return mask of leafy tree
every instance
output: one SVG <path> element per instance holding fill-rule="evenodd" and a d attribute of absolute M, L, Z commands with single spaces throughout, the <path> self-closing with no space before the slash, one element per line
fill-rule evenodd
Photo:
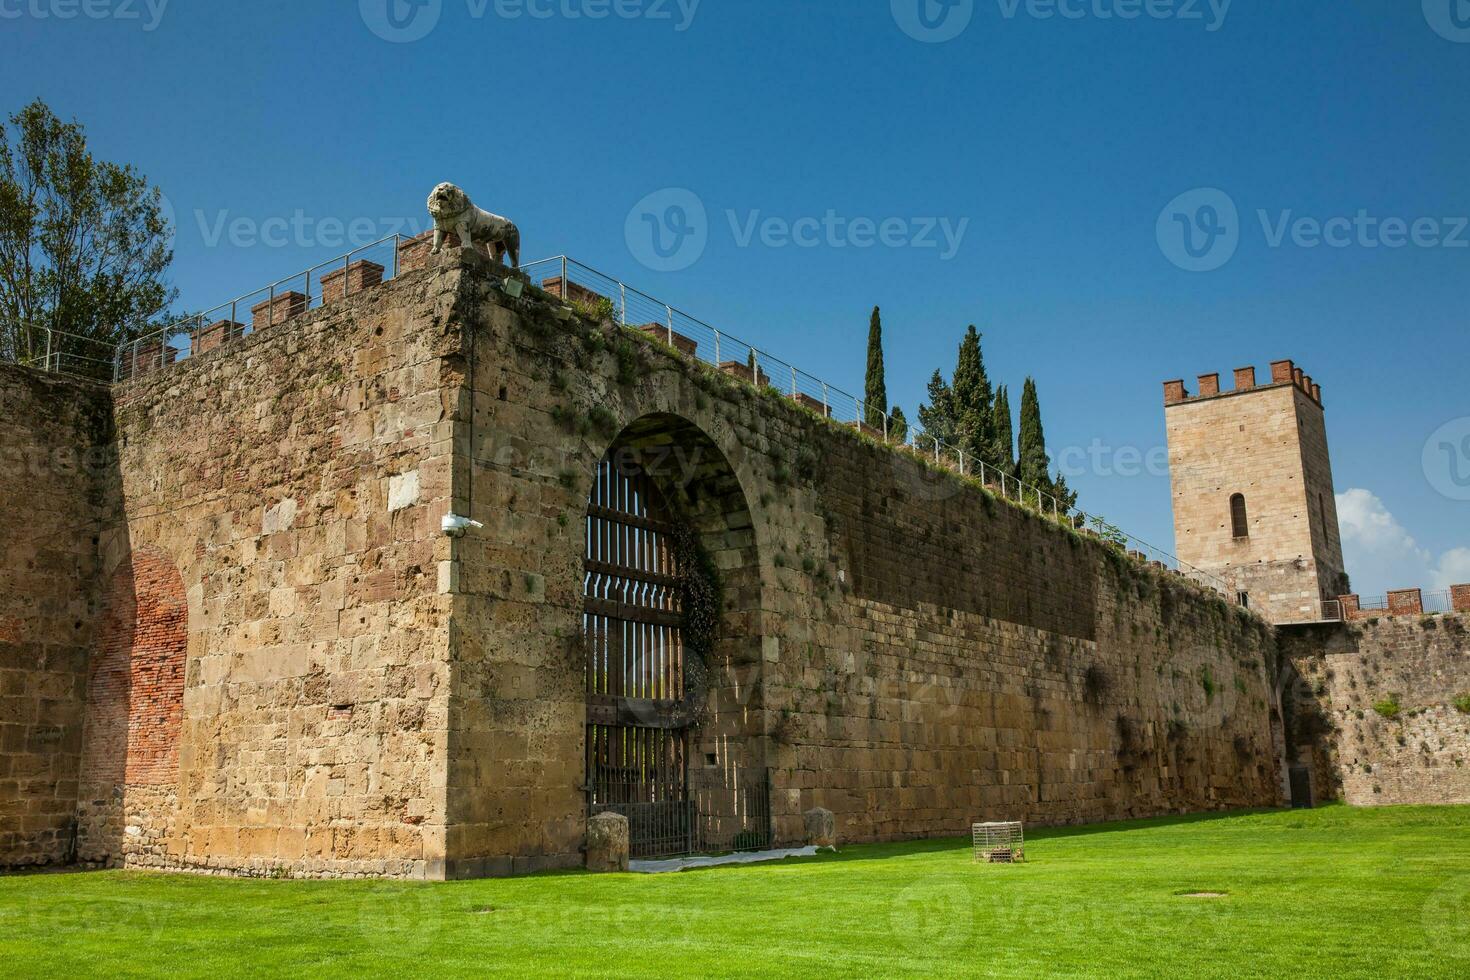
<path fill-rule="evenodd" d="M 171 231 L 160 194 L 133 168 L 96 159 L 88 149 L 83 128 L 76 122 L 64 123 L 39 99 L 11 116 L 0 142 L 0 354 L 20 359 L 38 356 L 45 344 L 37 325 L 112 344 L 142 333 L 174 303 L 178 292 L 162 278 L 172 261 Z"/>
<path fill-rule="evenodd" d="M 881 310 L 875 306 L 871 315 L 868 343 L 865 388 L 865 423 L 872 428 L 882 430 L 888 407 L 882 339 Z"/>
<path fill-rule="evenodd" d="M 891 410 L 889 417 L 888 433 L 889 441 L 894 444 L 900 445 L 906 443 L 908 436 L 908 425 L 901 407 L 895 405 Z"/>
<path fill-rule="evenodd" d="M 997 389 L 992 412 L 992 424 L 997 450 L 996 466 L 1009 476 L 1015 476 L 1017 471 L 1016 466 L 1013 423 L 1007 387 L 1003 385 Z"/>
<path fill-rule="evenodd" d="M 1076 493 L 1069 489 L 1064 478 L 1059 476 L 1054 480 L 1050 473 L 1051 461 L 1046 448 L 1038 396 L 1034 379 L 1028 377 L 1024 383 L 1020 416 L 1018 475 L 1020 480 L 1049 493 L 1058 499 L 1059 505 L 1069 509 L 1075 505 Z"/>

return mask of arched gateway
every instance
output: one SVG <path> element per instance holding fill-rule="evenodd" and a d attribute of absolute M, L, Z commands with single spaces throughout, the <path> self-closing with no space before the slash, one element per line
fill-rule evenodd
<path fill-rule="evenodd" d="M 743 498 L 724 458 L 697 428 L 667 416 L 654 416 L 628 429 L 599 463 L 588 504 L 583 574 L 586 695 L 587 699 L 586 766 L 589 816 L 612 810 L 629 818 L 632 855 L 645 857 L 770 846 L 769 784 L 761 744 L 763 712 L 759 711 L 759 639 L 741 635 L 739 606 L 759 591 L 753 536 Z M 715 573 L 715 554 L 737 555 L 720 562 L 730 573 Z"/>

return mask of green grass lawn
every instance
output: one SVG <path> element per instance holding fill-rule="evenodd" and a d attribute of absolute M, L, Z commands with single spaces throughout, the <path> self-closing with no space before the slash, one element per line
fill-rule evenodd
<path fill-rule="evenodd" d="M 1470 807 L 1357 810 L 1336 806 L 1317 810 L 1155 820 L 1032 832 L 1025 866 L 979 866 L 962 840 L 847 847 L 839 855 L 653 876 L 568 874 L 444 884 L 267 881 L 116 872 L 0 876 L 0 961 L 9 975 L 405 974 L 754 975 L 1155 975 L 1470 976 Z M 1222 898 L 1185 897 L 1198 890 L 1228 893 Z"/>

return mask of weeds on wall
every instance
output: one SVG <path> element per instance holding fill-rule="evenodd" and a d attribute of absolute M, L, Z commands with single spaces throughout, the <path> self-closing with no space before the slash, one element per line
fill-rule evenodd
<path fill-rule="evenodd" d="M 890 445 L 853 426 L 839 424 L 798 403 L 774 387 L 754 384 L 722 373 L 715 366 L 689 358 L 634 329 L 619 326 L 616 306 L 608 299 L 592 303 L 576 302 L 561 306 L 556 314 L 571 327 L 581 346 L 580 356 L 575 359 L 582 368 L 590 368 L 592 358 L 610 349 L 615 356 L 618 385 L 629 387 L 650 370 L 649 357 L 654 346 L 695 385 L 695 404 L 703 412 L 715 401 L 735 404 L 760 400 L 828 426 L 832 431 L 886 453 L 904 453 L 917 464 L 976 493 L 987 515 L 993 515 L 1000 498 L 978 478 L 958 471 L 911 447 Z M 1063 530 L 1073 548 L 1080 548 L 1087 539 L 1102 546 L 1102 553 L 1119 574 L 1119 579 L 1151 595 L 1162 583 L 1159 576 L 1127 554 L 1127 538 L 1119 528 L 1097 518 L 1084 525 L 1069 515 L 1056 515 L 1031 503 L 1006 500 L 1006 504 L 1029 519 L 1040 519 Z M 805 446 L 795 461 L 795 473 L 790 465 L 778 462 L 772 477 L 783 491 L 798 479 L 813 483 L 820 473 L 820 461 L 812 448 Z M 563 418 L 563 425 L 584 435 L 612 425 L 609 415 L 572 415 Z M 552 318 L 529 315 L 522 320 L 537 327 L 551 332 L 557 328 Z M 1176 585 L 1201 597 L 1215 595 L 1213 591 L 1186 580 Z M 1253 619 L 1251 612 L 1241 609 L 1236 612 L 1244 622 Z M 549 302 L 561 304 L 560 298 L 542 293 Z M 1217 598 L 1223 612 L 1229 605 Z"/>
<path fill-rule="evenodd" d="M 1216 682 L 1210 669 L 1207 665 L 1201 669 L 1200 684 L 1205 694 L 1207 704 L 1212 703 L 1217 689 Z"/>
<path fill-rule="evenodd" d="M 1390 694 L 1388 697 L 1374 704 L 1374 710 L 1385 719 L 1393 720 L 1399 717 L 1403 710 L 1396 694 Z"/>
<path fill-rule="evenodd" d="M 693 529 L 682 523 L 675 526 L 670 543 L 679 571 L 677 586 L 683 618 L 682 630 L 685 658 L 685 693 L 701 708 L 707 686 L 708 670 L 719 634 L 723 607 L 723 587 L 713 559 Z"/>
<path fill-rule="evenodd" d="M 1470 715 L 1470 693 L 1455 696 L 1453 703 L 1455 707 L 1460 713 Z"/>

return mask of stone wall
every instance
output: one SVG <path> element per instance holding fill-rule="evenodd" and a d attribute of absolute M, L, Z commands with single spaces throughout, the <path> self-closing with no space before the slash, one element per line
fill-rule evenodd
<path fill-rule="evenodd" d="M 1316 799 L 1341 798 L 1354 805 L 1470 803 L 1470 617 L 1455 615 L 1371 618 L 1351 624 L 1285 628 L 1281 633 L 1281 652 L 1293 671 L 1283 704 L 1288 716 L 1289 749 L 1294 763 L 1311 769 Z"/>
<path fill-rule="evenodd" d="M 260 874 L 441 876 L 443 861 L 449 598 L 441 594 L 437 565 L 447 547 L 437 527 L 449 504 L 452 406 L 439 347 L 456 289 L 450 270 L 362 292 L 318 311 L 277 310 L 286 320 L 114 389 L 124 520 L 102 536 L 102 564 L 114 597 L 98 639 L 81 815 L 82 858 L 119 864 Z"/>
<path fill-rule="evenodd" d="M 802 811 L 820 805 L 837 813 L 845 840 L 881 840 L 964 832 L 977 818 L 1069 823 L 1151 814 L 1278 804 L 1282 795 L 1278 726 L 1272 709 L 1273 639 L 1266 623 L 1201 589 L 994 497 L 975 484 L 805 410 L 773 390 L 760 391 L 631 331 L 586 323 L 530 289 L 521 301 L 508 300 L 483 274 L 465 276 L 466 361 L 473 394 L 460 400 L 474 465 L 456 475 L 455 506 L 486 525 L 455 546 L 455 684 L 451 711 L 450 862 L 468 873 L 575 863 L 586 820 L 581 792 L 586 711 L 581 694 L 581 569 L 586 502 L 598 460 L 630 435 L 677 450 L 662 467 L 670 488 L 698 501 L 710 497 L 693 485 L 732 485 L 747 506 L 721 505 L 693 519 L 727 580 L 726 637 L 714 671 L 715 719 L 696 733 L 696 764 L 723 773 L 749 765 L 769 766 L 778 842 L 800 840 Z"/>
<path fill-rule="evenodd" d="M 581 616 L 585 523 L 593 473 L 611 447 L 639 454 L 718 573 L 725 603 L 713 635 L 690 754 L 699 791 L 731 804 L 768 783 L 778 843 L 800 840 L 803 811 L 819 805 L 836 812 L 844 840 L 881 840 L 963 832 L 977 818 L 1059 823 L 1279 803 L 1281 750 L 1271 691 L 1275 648 L 1266 623 L 1191 584 L 993 496 L 977 484 L 704 364 L 638 331 L 590 322 L 534 287 L 512 300 L 498 286 L 506 271 L 478 253 L 452 250 L 322 309 L 283 308 L 276 323 L 114 388 L 119 518 L 106 522 L 84 581 L 108 583 L 93 654 L 78 838 L 88 861 L 249 874 L 456 877 L 578 865 L 586 827 L 586 698 Z M 439 519 L 452 511 L 482 523 L 457 539 L 440 533 Z M 24 652 L 28 685 L 40 654 Z"/>
<path fill-rule="evenodd" d="M 96 540 L 106 508 L 110 466 L 110 402 L 106 388 L 0 364 L 0 866 L 44 864 L 68 860 L 72 855 L 88 651 L 97 603 Z"/>

